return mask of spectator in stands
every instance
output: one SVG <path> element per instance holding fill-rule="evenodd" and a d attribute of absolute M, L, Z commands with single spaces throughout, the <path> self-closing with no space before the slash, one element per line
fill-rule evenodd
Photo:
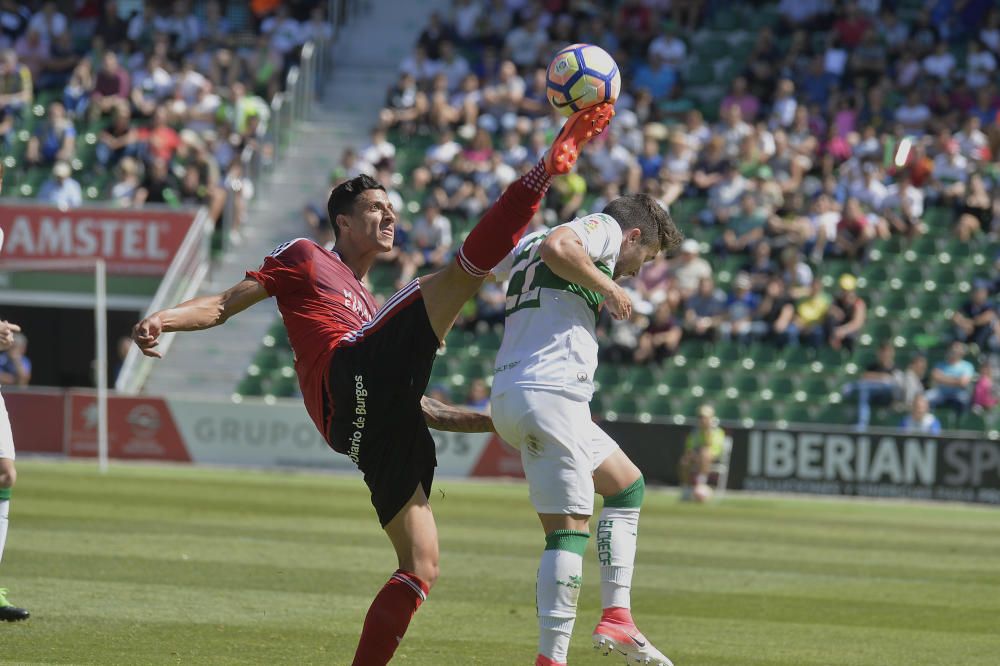
<path fill-rule="evenodd" d="M 915 398 L 910 413 L 903 418 L 900 427 L 905 431 L 926 434 L 940 434 L 941 430 L 941 424 L 937 417 L 930 413 L 930 405 L 927 397 L 921 395 Z"/>
<path fill-rule="evenodd" d="M 58 160 L 68 162 L 75 156 L 76 142 L 76 130 L 71 120 L 67 118 L 65 109 L 60 102 L 55 101 L 50 104 L 45 121 L 39 124 L 34 133 L 29 140 L 25 154 L 25 161 L 32 166 L 47 166 Z"/>
<path fill-rule="evenodd" d="M 727 226 L 721 238 L 719 249 L 723 254 L 730 253 L 743 253 L 749 251 L 764 238 L 767 216 L 759 209 L 754 193 L 747 191 L 742 194 L 739 200 L 739 210 L 729 218 Z"/>
<path fill-rule="evenodd" d="M 983 356 L 980 361 L 979 376 L 973 388 L 972 409 L 983 412 L 987 412 L 995 408 L 1000 401 L 1000 397 L 997 394 L 997 388 L 993 378 L 994 372 L 994 365 L 991 361 L 989 356 Z"/>
<path fill-rule="evenodd" d="M 856 394 L 858 402 L 858 414 L 857 427 L 862 430 L 869 425 L 871 413 L 871 405 L 889 405 L 902 397 L 903 373 L 895 367 L 895 349 L 890 339 L 880 343 L 875 359 L 865 367 L 860 379 L 844 386 L 842 392 L 846 399 Z"/>
<path fill-rule="evenodd" d="M 745 77 L 739 76 L 732 81 L 730 90 L 726 97 L 724 97 L 720 105 L 719 112 L 720 117 L 724 117 L 728 111 L 729 107 L 734 105 L 740 108 L 742 117 L 752 119 L 756 118 L 760 109 L 760 101 L 757 96 L 752 93 L 748 90 L 747 81 Z"/>
<path fill-rule="evenodd" d="M 650 54 L 648 61 L 638 66 L 633 76 L 632 85 L 635 89 L 644 89 L 650 93 L 654 101 L 658 102 L 667 99 L 677 80 L 676 71 L 668 65 L 660 52 Z"/>
<path fill-rule="evenodd" d="M 154 158 L 146 167 L 144 180 L 135 198 L 139 205 L 150 203 L 156 204 L 171 203 L 176 203 L 176 192 L 173 188 L 173 182 L 169 172 L 168 164 L 165 160 Z"/>
<path fill-rule="evenodd" d="M 872 240 L 878 235 L 876 228 L 877 224 L 862 208 L 857 198 L 849 197 L 837 225 L 836 252 L 850 259 L 864 260 L 867 249 Z"/>
<path fill-rule="evenodd" d="M 741 272 L 745 273 L 750 277 L 753 290 L 758 293 L 764 292 L 771 279 L 778 271 L 776 264 L 771 260 L 771 245 L 765 242 L 754 245 L 751 259 L 740 268 Z"/>
<path fill-rule="evenodd" d="M 485 414 L 489 414 L 490 408 L 490 389 L 483 378 L 475 378 L 470 382 L 464 406 L 479 413 Z"/>
<path fill-rule="evenodd" d="M 669 301 L 664 300 L 656 306 L 648 326 L 640 335 L 634 357 L 635 362 L 640 364 L 652 361 L 659 363 L 676 351 L 680 343 L 683 333 L 682 327 L 674 316 L 672 307 Z"/>
<path fill-rule="evenodd" d="M 99 133 L 96 155 L 98 163 L 105 169 L 113 168 L 123 157 L 134 157 L 138 154 L 139 140 L 138 130 L 132 125 L 129 107 L 125 104 L 121 104 L 113 110 L 111 123 Z"/>
<path fill-rule="evenodd" d="M 92 65 L 90 60 L 85 58 L 79 61 L 75 66 L 63 91 L 63 104 L 72 117 L 82 117 L 88 107 L 95 84 L 95 79 Z"/>
<path fill-rule="evenodd" d="M 10 48 L 0 52 L 0 138 L 4 138 L 8 145 L 12 145 L 12 137 L 16 119 L 33 98 L 33 80 L 30 70 L 23 64 L 19 62 L 16 52 Z"/>
<path fill-rule="evenodd" d="M 924 232 L 924 226 L 921 221 L 924 213 L 924 193 L 922 189 L 917 187 L 908 179 L 904 179 L 888 188 L 882 202 L 882 211 L 893 233 L 911 240 Z"/>
<path fill-rule="evenodd" d="M 798 299 L 807 295 L 814 283 L 814 274 L 809 264 L 804 261 L 798 248 L 791 245 L 782 250 L 781 258 L 780 275 L 786 285 L 791 298 Z"/>
<path fill-rule="evenodd" d="M 977 344 L 983 351 L 1000 351 L 1000 320 L 995 303 L 990 301 L 989 285 L 983 281 L 979 281 L 975 285 L 969 299 L 953 314 L 952 321 L 956 325 L 955 335 L 956 339 L 961 342 Z"/>
<path fill-rule="evenodd" d="M 867 304 L 856 292 L 857 279 L 852 274 L 842 274 L 838 280 L 839 290 L 830 307 L 828 315 L 828 323 L 830 330 L 828 342 L 833 349 L 853 351 L 855 339 L 867 321 Z"/>
<path fill-rule="evenodd" d="M 699 282 L 697 291 L 685 300 L 686 309 L 684 318 L 687 335 L 695 338 L 706 339 L 714 339 L 718 331 L 719 324 L 723 321 L 726 313 L 726 295 L 716 287 L 712 277 L 704 277 Z"/>
<path fill-rule="evenodd" d="M 831 298 L 823 289 L 822 279 L 817 276 L 812 281 L 807 295 L 797 303 L 796 310 L 795 326 L 800 335 L 800 339 L 804 338 L 810 345 L 817 348 L 821 346 L 825 339 L 825 321 L 831 305 Z"/>
<path fill-rule="evenodd" d="M 969 178 L 969 187 L 957 209 L 957 237 L 964 242 L 968 242 L 976 234 L 981 232 L 988 233 L 993 230 L 993 224 L 995 203 L 991 193 L 987 190 L 983 174 L 974 171 Z"/>
<path fill-rule="evenodd" d="M 960 415 L 968 409 L 971 399 L 971 390 L 975 372 L 973 365 L 964 358 L 966 351 L 965 345 L 961 342 L 956 341 L 950 345 L 946 358 L 934 368 L 931 375 L 933 386 L 926 394 L 927 399 L 931 407 L 936 408 L 943 405 L 951 406 Z"/>
<path fill-rule="evenodd" d="M 119 161 L 115 171 L 115 180 L 111 187 L 110 192 L 111 199 L 116 206 L 124 208 L 140 207 L 145 200 L 139 197 L 142 186 L 139 163 L 133 157 L 124 157 Z"/>
<path fill-rule="evenodd" d="M 26 354 L 29 340 L 21 333 L 15 333 L 13 345 L 6 351 L 0 353 L 0 385 L 15 386 L 26 386 L 30 383 L 32 366 L 30 358 Z"/>
<path fill-rule="evenodd" d="M 102 60 L 102 66 L 97 72 L 89 104 L 89 114 L 92 120 L 113 111 L 124 100 L 128 100 L 130 93 L 130 79 L 128 73 L 120 64 L 116 53 L 110 50 L 103 53 Z"/>
<path fill-rule="evenodd" d="M 451 252 L 452 238 L 451 221 L 442 214 L 439 204 L 431 198 L 424 202 L 423 213 L 414 220 L 411 233 L 412 252 L 409 258 L 409 263 L 412 267 L 401 280 L 405 282 L 412 276 L 412 271 L 423 268 L 440 268 L 446 264 Z"/>
<path fill-rule="evenodd" d="M 688 501 L 694 498 L 695 488 L 707 486 L 709 474 L 713 463 L 722 457 L 725 445 L 725 432 L 718 424 L 714 408 L 710 405 L 702 405 L 698 410 L 698 419 L 695 426 L 686 439 L 684 452 L 679 465 L 679 476 L 682 489 L 681 501 Z"/>
<path fill-rule="evenodd" d="M 768 280 L 764 291 L 754 316 L 753 333 L 781 347 L 798 345 L 798 330 L 795 323 L 795 303 L 787 294 L 785 283 L 780 276 L 773 275 Z"/>
<path fill-rule="evenodd" d="M 72 178 L 72 170 L 69 164 L 63 161 L 57 161 L 53 167 L 51 177 L 42 184 L 38 196 L 39 200 L 64 210 L 82 205 L 82 189 L 78 181 Z"/>
<path fill-rule="evenodd" d="M 899 378 L 900 384 L 900 394 L 897 408 L 910 409 L 916 397 L 924 395 L 926 388 L 925 381 L 927 373 L 927 358 L 922 354 L 917 352 L 911 359 Z"/>
<path fill-rule="evenodd" d="M 727 298 L 725 318 L 719 323 L 719 331 L 723 340 L 727 341 L 734 340 L 745 345 L 750 342 L 753 331 L 753 320 L 759 304 L 759 299 L 752 289 L 752 283 L 750 277 L 745 273 L 739 273 L 732 282 L 733 291 Z"/>
<path fill-rule="evenodd" d="M 683 299 L 691 296 L 697 291 L 700 284 L 704 279 L 711 279 L 713 273 L 711 265 L 703 258 L 699 256 L 700 248 L 698 241 L 689 238 L 682 242 L 679 255 L 674 264 L 672 271 L 672 276 Z"/>

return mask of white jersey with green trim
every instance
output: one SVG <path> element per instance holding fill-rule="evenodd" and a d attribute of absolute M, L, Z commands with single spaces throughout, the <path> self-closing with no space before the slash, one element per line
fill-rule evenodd
<path fill-rule="evenodd" d="M 537 232 L 524 237 L 513 250 L 493 271 L 498 280 L 510 279 L 507 291 L 505 331 L 497 357 L 492 393 L 498 396 L 514 388 L 542 390 L 558 393 L 577 400 L 590 401 L 594 391 L 593 378 L 598 362 L 596 323 L 603 296 L 593 291 L 559 277 L 541 260 L 540 244 L 554 229 Z M 561 225 L 575 232 L 597 268 L 610 277 L 613 273 L 622 242 L 622 233 L 617 221 L 605 214 L 592 214 Z"/>

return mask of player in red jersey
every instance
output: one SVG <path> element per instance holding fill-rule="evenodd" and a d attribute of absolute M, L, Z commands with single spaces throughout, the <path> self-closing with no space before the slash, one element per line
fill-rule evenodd
<path fill-rule="evenodd" d="M 362 471 L 380 521 L 397 554 L 399 566 L 370 606 L 354 661 L 355 666 L 375 666 L 389 662 L 412 617 L 438 576 L 439 551 L 436 526 L 428 500 L 436 462 L 434 443 L 428 429 L 480 432 L 493 430 L 490 418 L 444 405 L 423 396 L 435 355 L 466 301 L 475 294 L 490 271 L 511 251 L 536 211 L 553 175 L 569 173 L 583 145 L 606 127 L 615 112 L 607 103 L 574 114 L 566 123 L 542 161 L 520 179 L 512 183 L 471 232 L 451 265 L 408 284 L 376 312 L 373 298 L 361 282 L 379 254 L 392 249 L 396 216 L 384 189 L 370 177 L 360 176 L 334 188 L 327 205 L 337 239 L 331 252 L 304 238 L 280 245 L 256 271 L 247 271 L 246 278 L 221 294 L 197 298 L 146 317 L 133 328 L 133 339 L 146 356 L 161 357 L 156 349 L 161 333 L 212 328 L 269 296 L 275 296 L 296 357 L 296 370 L 308 413 L 333 450 L 349 455 Z"/>

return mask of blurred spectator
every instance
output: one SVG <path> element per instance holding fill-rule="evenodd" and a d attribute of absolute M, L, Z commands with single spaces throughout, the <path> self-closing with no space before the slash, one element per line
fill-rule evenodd
<path fill-rule="evenodd" d="M 725 319 L 719 323 L 719 330 L 724 341 L 734 340 L 744 345 L 749 343 L 753 329 L 753 319 L 758 307 L 758 297 L 752 290 L 752 283 L 750 277 L 745 273 L 739 273 L 733 281 L 733 291 L 727 298 Z"/>
<path fill-rule="evenodd" d="M 960 240 L 967 243 L 976 234 L 981 232 L 986 233 L 993 231 L 993 224 L 995 203 L 986 188 L 985 181 L 982 174 L 975 172 L 970 175 L 968 190 L 957 207 L 957 234 Z"/>
<path fill-rule="evenodd" d="M 650 93 L 654 101 L 664 100 L 668 97 L 677 80 L 676 71 L 668 65 L 660 52 L 652 52 L 649 57 L 648 61 L 638 66 L 633 76 L 632 85 L 635 89 L 645 89 Z"/>
<path fill-rule="evenodd" d="M 767 218 L 761 211 L 752 192 L 744 192 L 739 199 L 739 209 L 729 218 L 726 229 L 723 233 L 719 250 L 725 253 L 742 253 L 751 250 L 753 246 L 763 239 Z"/>
<path fill-rule="evenodd" d="M 777 267 L 771 259 L 771 244 L 763 242 L 754 246 L 750 261 L 742 267 L 741 271 L 749 276 L 754 291 L 758 293 L 764 292 L 766 287 L 777 272 Z"/>
<path fill-rule="evenodd" d="M 986 411 L 992 410 L 1000 401 L 997 395 L 996 386 L 993 379 L 994 369 L 989 357 L 984 355 L 980 361 L 979 376 L 973 388 L 972 407 L 977 410 Z"/>
<path fill-rule="evenodd" d="M 640 335 L 634 358 L 636 363 L 645 363 L 650 361 L 661 362 L 675 352 L 680 343 L 683 331 L 679 322 L 674 318 L 672 305 L 667 301 L 663 301 L 656 306 L 648 326 Z"/>
<path fill-rule="evenodd" d="M 686 439 L 684 452 L 679 465 L 679 476 L 682 489 L 681 500 L 685 501 L 693 499 L 695 488 L 707 485 L 712 463 L 723 455 L 725 444 L 725 432 L 718 424 L 714 408 L 710 405 L 702 405 L 698 410 L 698 421 Z"/>
<path fill-rule="evenodd" d="M 53 166 L 51 177 L 44 182 L 39 190 L 38 199 L 64 210 L 80 206 L 83 202 L 81 185 L 72 176 L 72 170 L 68 162 L 60 161 Z"/>
<path fill-rule="evenodd" d="M 14 343 L 7 351 L 0 352 L 0 385 L 15 386 L 25 386 L 30 383 L 32 366 L 30 358 L 26 354 L 29 340 L 21 333 L 14 333 Z"/>
<path fill-rule="evenodd" d="M 866 428 L 870 421 L 871 405 L 888 405 L 902 398 L 903 373 L 897 370 L 895 363 L 895 349 L 890 340 L 881 343 L 875 359 L 865 367 L 860 379 L 844 386 L 842 392 L 847 399 L 856 394 L 858 402 L 858 414 L 857 427 L 861 429 Z"/>
<path fill-rule="evenodd" d="M 113 168 L 123 157 L 134 157 L 138 154 L 139 140 L 139 133 L 132 124 L 128 105 L 122 104 L 113 110 L 111 122 L 99 135 L 96 150 L 97 162 L 105 169 Z"/>
<path fill-rule="evenodd" d="M 490 389 L 483 378 L 475 378 L 470 382 L 464 406 L 473 411 L 484 414 L 489 414 L 490 408 Z"/>
<path fill-rule="evenodd" d="M 58 160 L 68 162 L 73 159 L 75 154 L 76 130 L 71 120 L 67 118 L 65 109 L 60 102 L 56 101 L 50 104 L 46 118 L 37 128 L 28 142 L 25 154 L 25 161 L 32 166 L 50 165 Z"/>
<path fill-rule="evenodd" d="M 795 327 L 799 331 L 800 337 L 814 347 L 821 347 L 825 337 L 825 321 L 831 305 L 831 297 L 824 291 L 821 278 L 815 277 L 812 282 L 807 295 L 797 303 L 796 310 Z"/>
<path fill-rule="evenodd" d="M 439 268 L 445 265 L 450 256 L 452 240 L 451 222 L 442 212 L 436 200 L 430 199 L 425 202 L 422 214 L 414 220 L 410 234 L 412 249 L 409 256 L 408 265 L 399 281 L 408 282 L 419 268 Z"/>
<path fill-rule="evenodd" d="M 16 118 L 33 98 L 33 80 L 30 70 L 23 64 L 19 62 L 16 52 L 10 48 L 0 52 L 0 135 L 10 146 L 12 132 Z"/>
<path fill-rule="evenodd" d="M 828 319 L 830 328 L 829 339 L 830 346 L 836 350 L 845 349 L 852 352 L 855 340 L 867 320 L 867 305 L 863 299 L 859 297 L 856 291 L 857 280 L 853 275 L 845 274 L 840 276 L 838 283 L 839 290 L 829 310 Z"/>
<path fill-rule="evenodd" d="M 794 299 L 802 298 L 809 293 L 814 283 L 814 273 L 808 264 L 803 260 L 797 247 L 789 246 L 782 251 L 781 258 L 780 275 L 787 286 L 790 297 Z"/>
<path fill-rule="evenodd" d="M 838 252 L 851 259 L 863 260 L 870 242 L 877 236 L 876 223 L 864 212 L 857 198 L 849 197 L 837 225 L 836 248 Z"/>
<path fill-rule="evenodd" d="M 934 385 L 926 392 L 926 397 L 931 407 L 935 408 L 945 405 L 950 406 L 959 414 L 964 413 L 970 405 L 972 384 L 976 369 L 964 358 L 966 351 L 965 344 L 956 341 L 950 345 L 946 358 L 933 369 L 931 376 Z"/>
<path fill-rule="evenodd" d="M 130 77 L 124 68 L 120 65 L 117 55 L 112 51 L 105 51 L 102 57 L 102 66 L 97 72 L 92 90 L 89 107 L 89 113 L 92 119 L 96 118 L 111 112 L 120 105 L 123 100 L 128 100 L 130 93 Z"/>
<path fill-rule="evenodd" d="M 1000 351 L 1000 319 L 998 315 L 996 305 L 990 301 L 989 287 L 987 283 L 981 281 L 976 283 L 969 298 L 953 315 L 952 320 L 956 327 L 955 336 L 958 341 L 968 343 L 975 343 L 984 351 Z"/>
<path fill-rule="evenodd" d="M 115 171 L 115 179 L 110 190 L 111 199 L 116 206 L 124 208 L 139 207 L 144 203 L 145 194 L 140 195 L 142 188 L 139 163 L 133 157 L 124 157 L 119 161 Z"/>
<path fill-rule="evenodd" d="M 699 280 L 697 291 L 685 300 L 686 307 L 684 319 L 686 333 L 692 337 L 704 339 L 714 339 L 719 325 L 725 318 L 727 301 L 724 293 L 715 287 L 715 283 L 711 277 L 705 277 Z"/>
<path fill-rule="evenodd" d="M 927 358 L 922 354 L 918 353 L 913 356 L 899 379 L 901 388 L 900 403 L 905 409 L 910 409 L 915 399 L 919 396 L 924 395 L 926 387 L 924 382 L 927 374 Z"/>
<path fill-rule="evenodd" d="M 907 432 L 913 432 L 927 434 L 940 434 L 941 430 L 941 422 L 929 411 L 931 406 L 927 397 L 923 396 L 917 396 L 914 401 L 910 413 L 905 416 L 902 421 L 900 427 Z"/>
<path fill-rule="evenodd" d="M 753 333 L 781 347 L 798 345 L 798 331 L 795 321 L 795 315 L 796 311 L 794 302 L 787 294 L 784 281 L 779 276 L 771 276 L 768 281 L 754 316 Z"/>

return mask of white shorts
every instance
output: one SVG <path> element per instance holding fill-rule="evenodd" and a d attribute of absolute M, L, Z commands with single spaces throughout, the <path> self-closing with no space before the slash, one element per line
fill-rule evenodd
<path fill-rule="evenodd" d="M 497 432 L 506 442 L 520 450 L 522 462 L 529 485 L 532 504 L 538 513 L 592 515 L 594 507 L 594 484 L 592 475 L 599 465 L 619 448 L 616 442 L 592 421 L 589 403 L 570 399 L 547 391 L 527 390 L 511 390 L 491 399 L 491 414 Z"/>
<path fill-rule="evenodd" d="M 13 460 L 15 457 L 14 445 L 9 416 L 4 404 L 2 394 L 0 394 L 0 458 L 5 458 Z"/>

